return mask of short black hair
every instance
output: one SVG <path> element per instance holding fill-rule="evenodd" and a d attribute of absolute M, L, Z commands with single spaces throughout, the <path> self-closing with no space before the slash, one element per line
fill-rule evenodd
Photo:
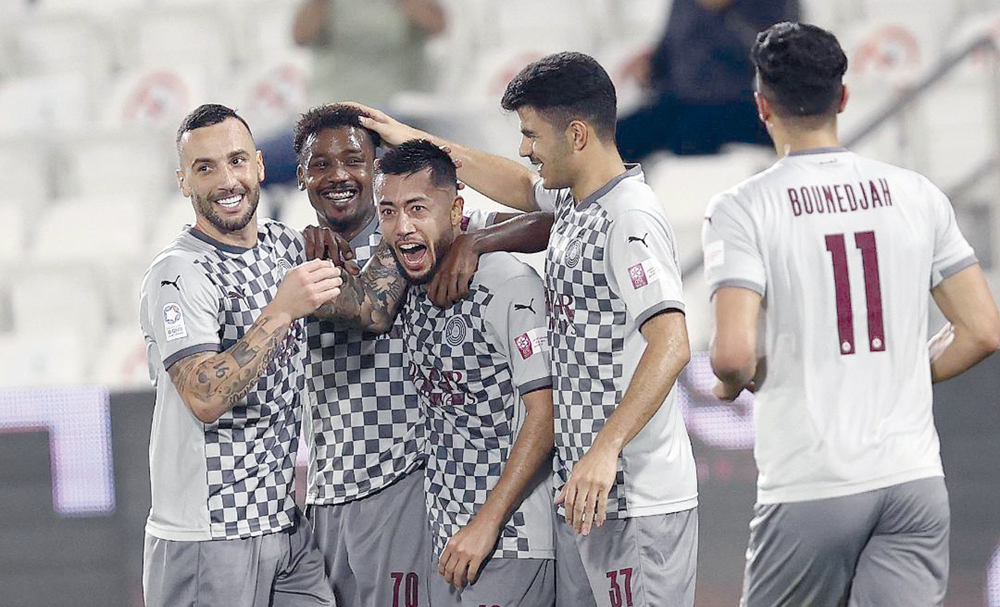
<path fill-rule="evenodd" d="M 247 123 L 235 110 L 220 104 L 202 104 L 187 115 L 183 120 L 176 134 L 176 143 L 179 151 L 183 135 L 196 129 L 218 124 L 230 118 L 237 119 L 242 123 L 253 138 L 252 131 Z"/>
<path fill-rule="evenodd" d="M 847 58 L 835 36 L 828 31 L 810 24 L 781 22 L 758 34 L 751 51 L 751 57 L 763 88 L 762 93 L 778 106 L 778 114 L 794 117 L 827 117 L 836 114 L 842 91 L 842 78 L 847 68 Z"/>
<path fill-rule="evenodd" d="M 425 139 L 415 139 L 407 141 L 385 153 L 380 162 L 378 172 L 385 175 L 403 175 L 415 173 L 430 168 L 432 183 L 438 187 L 457 187 L 456 167 L 449 155 L 436 145 Z"/>
<path fill-rule="evenodd" d="M 301 159 L 301 154 L 308 138 L 326 128 L 355 127 L 361 129 L 368 133 L 374 148 L 378 148 L 382 142 L 378 133 L 362 126 L 359 119 L 361 116 L 370 117 L 368 113 L 350 105 L 334 103 L 319 106 L 312 108 L 300 116 L 294 130 L 294 138 L 293 147 L 297 158 Z"/>
<path fill-rule="evenodd" d="M 552 120 L 567 125 L 573 120 L 583 120 L 592 125 L 600 138 L 605 141 L 614 139 L 617 108 L 617 99 L 614 85 L 604 68 L 594 59 L 586 54 L 575 52 L 562 52 L 547 56 L 526 66 L 508 84 L 501 101 L 501 106 L 508 111 L 514 111 L 523 106 L 529 106 L 548 116 Z"/>

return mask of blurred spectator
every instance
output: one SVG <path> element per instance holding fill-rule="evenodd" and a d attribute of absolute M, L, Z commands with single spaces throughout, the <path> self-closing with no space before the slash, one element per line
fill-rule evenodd
<path fill-rule="evenodd" d="M 444 6 L 437 0 L 303 0 L 295 17 L 292 35 L 297 45 L 310 47 L 313 52 L 313 79 L 310 85 L 310 105 L 318 105 L 342 101 L 358 101 L 387 111 L 392 96 L 401 91 L 425 89 L 431 81 L 424 45 L 430 38 L 443 32 L 448 24 Z M 292 128 L 289 124 L 288 132 L 261 144 L 267 168 L 266 186 L 294 182 L 297 163 L 292 146 Z"/>
<path fill-rule="evenodd" d="M 635 162 L 656 150 L 667 150 L 679 155 L 716 153 L 724 143 L 735 142 L 770 145 L 770 139 L 757 117 L 752 95 L 754 71 L 748 54 L 757 33 L 777 22 L 798 20 L 799 11 L 798 0 L 674 0 L 664 35 L 650 55 L 635 65 L 636 76 L 650 88 L 650 103 L 618 122 L 617 139 L 623 158 Z"/>

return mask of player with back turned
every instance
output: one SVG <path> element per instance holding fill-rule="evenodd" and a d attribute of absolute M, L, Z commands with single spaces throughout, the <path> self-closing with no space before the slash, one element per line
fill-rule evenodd
<path fill-rule="evenodd" d="M 834 35 L 808 24 L 780 23 L 759 34 L 751 53 L 758 79 L 757 106 L 780 158 L 772 167 L 712 199 L 707 210 L 703 231 L 706 276 L 712 292 L 716 326 L 711 353 L 717 396 L 731 401 L 747 386 L 754 386 L 758 493 L 750 530 L 742 604 L 748 606 L 941 605 L 947 585 L 950 513 L 932 410 L 932 384 L 963 372 L 1000 347 L 1000 317 L 975 256 L 959 229 L 949 199 L 923 175 L 860 156 L 840 147 L 836 115 L 845 108 L 849 94 L 841 81 L 848 63 Z M 928 290 L 949 323 L 927 343 Z M 762 351 L 758 351 L 758 316 L 763 316 Z"/>

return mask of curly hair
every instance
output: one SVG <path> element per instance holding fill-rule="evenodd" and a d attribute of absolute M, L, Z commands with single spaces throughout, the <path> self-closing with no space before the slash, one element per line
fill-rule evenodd
<path fill-rule="evenodd" d="M 342 104 L 327 104 L 310 109 L 301 115 L 295 127 L 293 147 L 297 158 L 301 159 L 301 154 L 309 137 L 327 128 L 354 127 L 364 130 L 369 136 L 375 149 L 381 145 L 380 136 L 376 132 L 362 126 L 359 120 L 361 116 L 370 117 L 367 113 L 353 106 Z"/>

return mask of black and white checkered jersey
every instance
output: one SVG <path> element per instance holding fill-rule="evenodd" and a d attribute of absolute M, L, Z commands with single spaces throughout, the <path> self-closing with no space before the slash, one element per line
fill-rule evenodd
<path fill-rule="evenodd" d="M 444 310 L 431 304 L 424 288 L 410 287 L 402 314 L 409 359 L 409 373 L 428 415 L 428 458 L 426 472 L 427 504 L 435 552 L 439 556 L 452 536 L 469 523 L 499 479 L 526 414 L 520 395 L 551 386 L 544 309 L 544 289 L 535 271 L 506 252 L 482 255 L 469 297 Z M 502 529 L 495 558 L 553 558 L 551 473 L 540 474 L 531 490 Z"/>
<path fill-rule="evenodd" d="M 425 457 L 425 420 L 414 389 L 407 375 L 404 358 L 405 346 L 399 316 L 387 335 L 376 335 L 358 330 L 338 329 L 328 322 L 310 319 L 306 327 L 309 350 L 307 368 L 308 394 L 305 429 L 309 457 L 307 504 L 337 504 L 359 499 L 378 491 L 421 466 Z M 357 262 L 363 267 L 374 254 L 382 239 L 377 218 L 373 218 L 369 225 L 350 242 Z M 463 223 L 465 229 L 481 229 L 491 222 L 493 214 L 482 211 L 469 211 Z"/>
<path fill-rule="evenodd" d="M 291 526 L 294 520 L 293 474 L 301 411 L 300 400 L 305 384 L 304 366 L 305 346 L 303 322 L 293 322 L 273 361 L 244 398 L 212 424 L 201 423 L 183 402 L 166 369 L 193 353 L 226 351 L 240 339 L 272 299 L 286 271 L 304 261 L 304 244 L 299 233 L 279 223 L 260 219 L 257 246 L 247 249 L 220 243 L 189 226 L 155 258 L 142 283 L 140 322 L 145 335 L 151 379 L 157 391 L 150 443 L 152 505 L 145 529 L 151 536 L 176 541 L 243 538 L 275 532 Z"/>
<path fill-rule="evenodd" d="M 536 205 L 556 214 L 544 265 L 555 411 L 555 481 L 557 490 L 566 482 L 573 467 L 592 445 L 594 438 L 624 396 L 647 343 L 640 330 L 644 322 L 661 312 L 684 309 L 678 258 L 674 236 L 657 197 L 647 185 L 639 165 L 630 165 L 628 170 L 576 205 L 569 190 L 545 190 L 539 180 L 535 188 Z M 696 473 L 688 435 L 672 389 L 656 414 L 622 451 L 616 481 L 609 495 L 607 516 L 614 519 L 682 511 L 697 506 Z"/>

